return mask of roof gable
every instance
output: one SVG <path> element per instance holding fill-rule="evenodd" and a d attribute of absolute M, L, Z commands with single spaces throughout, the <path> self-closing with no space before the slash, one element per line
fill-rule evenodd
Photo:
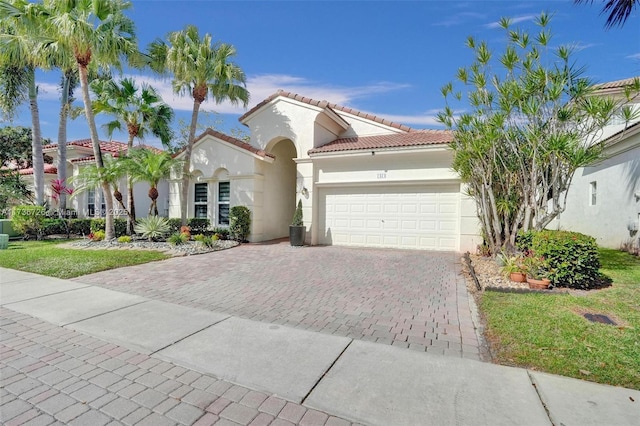
<path fill-rule="evenodd" d="M 275 156 L 257 148 L 256 148 L 248 143 L 210 128 L 208 128 L 194 140 L 194 147 L 202 141 L 207 136 L 211 136 L 226 143 L 246 151 L 263 159 L 267 158 L 275 159 Z M 182 155 L 185 149 L 184 148 L 174 155 L 174 157 L 178 157 Z"/>
<path fill-rule="evenodd" d="M 239 118 L 239 121 L 244 124 L 245 121 L 266 105 L 281 97 L 290 99 L 310 105 L 325 109 L 342 112 L 351 115 L 396 129 L 406 132 L 412 132 L 419 131 L 408 126 L 390 121 L 386 119 L 350 108 L 331 103 L 325 100 L 319 101 L 290 92 L 279 90 L 259 103 Z"/>

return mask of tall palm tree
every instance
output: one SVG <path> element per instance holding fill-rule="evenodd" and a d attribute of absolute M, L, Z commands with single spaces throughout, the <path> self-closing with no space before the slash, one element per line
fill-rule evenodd
<path fill-rule="evenodd" d="M 601 14 L 608 14 L 608 16 L 604 28 L 609 29 L 615 26 L 623 26 L 634 10 L 636 8 L 640 5 L 640 0 L 602 0 L 605 4 L 601 10 Z M 579 4 L 588 3 L 592 4 L 594 0 L 574 0 L 574 4 Z"/>
<path fill-rule="evenodd" d="M 217 104 L 227 100 L 235 104 L 241 103 L 246 106 L 249 99 L 249 94 L 245 86 L 246 76 L 239 66 L 230 61 L 236 54 L 235 48 L 231 45 L 223 43 L 212 44 L 212 37 L 206 33 L 201 39 L 198 30 L 195 26 L 187 26 L 184 30 L 170 33 L 168 37 L 168 44 L 161 40 L 156 40 L 148 48 L 151 68 L 160 73 L 170 72 L 173 76 L 172 84 L 175 92 L 182 95 L 188 94 L 194 99 L 188 142 L 184 151 L 184 163 L 182 176 L 181 199 L 181 223 L 186 226 L 190 163 L 200 105 L 208 98 L 209 93 Z"/>
<path fill-rule="evenodd" d="M 135 148 L 128 151 L 126 158 L 124 161 L 128 172 L 135 182 L 142 181 L 149 183 L 150 187 L 148 194 L 151 201 L 148 215 L 158 216 L 157 200 L 159 195 L 157 187 L 161 179 L 165 179 L 182 166 L 181 161 L 176 160 L 168 152 L 159 152 L 146 148 Z"/>
<path fill-rule="evenodd" d="M 110 138 L 115 130 L 122 130 L 125 126 L 128 134 L 128 149 L 133 149 L 133 143 L 136 138 L 143 140 L 148 133 L 158 137 L 165 146 L 169 146 L 172 135 L 172 131 L 170 125 L 173 119 L 173 111 L 170 106 L 163 102 L 161 97 L 154 88 L 144 83 L 139 88 L 133 79 L 125 78 L 119 82 L 109 79 L 96 79 L 91 84 L 91 88 L 97 98 L 93 103 L 93 108 L 96 113 L 107 113 L 115 118 L 104 125 Z M 127 206 L 130 213 L 127 227 L 128 233 L 132 233 L 135 222 L 135 208 L 132 178 L 128 182 L 128 201 Z"/>
<path fill-rule="evenodd" d="M 57 66 L 61 69 L 62 74 L 60 88 L 61 92 L 58 133 L 57 146 L 57 176 L 59 181 L 65 182 L 67 178 L 66 166 L 67 162 L 67 127 L 69 115 L 73 107 L 72 106 L 74 99 L 73 94 L 79 83 L 78 79 L 78 75 L 73 63 L 63 60 L 69 56 L 59 59 Z M 66 196 L 64 193 L 60 195 L 59 202 L 62 209 L 66 209 Z"/>
<path fill-rule="evenodd" d="M 3 74 L 1 79 L 2 93 L 0 97 L 0 106 L 5 114 L 9 116 L 13 115 L 15 109 L 24 99 L 24 91 L 28 94 L 32 125 L 32 155 L 35 202 L 39 205 L 44 204 L 44 163 L 37 91 L 35 72 L 36 68 L 49 68 L 52 63 L 52 59 L 45 43 L 38 39 L 38 35 L 42 30 L 46 17 L 45 9 L 39 4 L 31 4 L 21 0 L 0 1 L 0 69 Z"/>
<path fill-rule="evenodd" d="M 78 71 L 85 113 L 89 127 L 96 164 L 98 171 L 104 168 L 97 129 L 89 92 L 89 66 L 97 66 L 108 68 L 113 66 L 119 67 L 123 56 L 137 53 L 134 22 L 123 13 L 131 7 L 131 3 L 120 0 L 46 0 L 44 5 L 50 9 L 49 33 L 60 48 L 73 54 Z M 105 206 L 107 210 L 106 217 L 105 239 L 112 239 L 115 235 L 113 216 L 113 200 L 106 195 Z M 101 185 L 105 194 L 109 194 L 109 183 L 105 180 Z"/>

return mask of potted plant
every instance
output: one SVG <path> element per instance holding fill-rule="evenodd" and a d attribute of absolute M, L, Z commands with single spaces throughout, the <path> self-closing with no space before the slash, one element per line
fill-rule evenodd
<path fill-rule="evenodd" d="M 503 259 L 504 265 L 502 266 L 502 270 L 505 275 L 509 277 L 511 281 L 518 282 L 526 282 L 526 277 L 525 268 L 523 264 L 523 258 L 520 254 L 515 256 L 505 256 Z"/>
<path fill-rule="evenodd" d="M 536 256 L 531 252 L 524 260 L 527 274 L 527 282 L 532 289 L 547 289 L 550 285 L 551 281 L 548 277 L 552 273 L 548 263 L 544 257 Z"/>
<path fill-rule="evenodd" d="M 303 201 L 299 200 L 293 218 L 292 223 L 289 227 L 290 241 L 291 246 L 303 246 L 305 238 L 306 233 L 306 229 L 303 222 L 302 202 Z"/>

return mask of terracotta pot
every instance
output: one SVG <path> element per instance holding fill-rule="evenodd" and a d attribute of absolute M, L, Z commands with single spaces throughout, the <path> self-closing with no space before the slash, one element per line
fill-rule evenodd
<path fill-rule="evenodd" d="M 524 273 L 520 272 L 514 272 L 510 273 L 510 280 L 514 282 L 526 282 L 526 276 Z"/>
<path fill-rule="evenodd" d="M 547 289 L 549 286 L 551 282 L 549 279 L 544 278 L 539 280 L 531 278 L 527 278 L 526 280 L 529 285 L 530 290 L 531 289 Z"/>

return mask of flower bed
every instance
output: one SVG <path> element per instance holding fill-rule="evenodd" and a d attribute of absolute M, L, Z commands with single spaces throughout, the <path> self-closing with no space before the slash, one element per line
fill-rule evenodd
<path fill-rule="evenodd" d="M 188 241 L 183 244 L 175 246 L 165 242 L 150 242 L 146 240 L 134 240 L 129 243 L 121 243 L 116 240 L 108 241 L 92 241 L 84 239 L 77 241 L 71 242 L 65 245 L 71 248 L 122 250 L 132 249 L 135 250 L 155 250 L 163 252 L 175 257 L 202 254 L 234 247 L 238 245 L 238 242 L 231 240 L 217 240 L 212 247 L 207 247 L 195 241 Z"/>

